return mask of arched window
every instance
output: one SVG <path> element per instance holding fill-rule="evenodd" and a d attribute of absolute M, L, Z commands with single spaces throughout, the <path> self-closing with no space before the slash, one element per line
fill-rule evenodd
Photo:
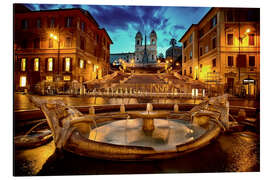
<path fill-rule="evenodd" d="M 137 45 L 141 44 L 140 43 L 139 39 L 138 41 L 137 39 Z"/>

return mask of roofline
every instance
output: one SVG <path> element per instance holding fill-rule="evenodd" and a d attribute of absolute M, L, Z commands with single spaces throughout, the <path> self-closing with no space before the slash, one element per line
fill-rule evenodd
<path fill-rule="evenodd" d="M 192 26 L 199 25 L 208 15 L 209 14 L 215 9 L 216 9 L 216 7 L 212 7 L 201 19 L 197 24 L 192 24 L 189 28 L 181 38 L 178 42 L 182 42 L 181 41 L 189 31 L 192 27 Z"/>
<path fill-rule="evenodd" d="M 93 20 L 94 24 L 98 27 L 99 27 L 99 25 L 95 19 L 93 17 L 90 12 L 81 8 L 69 8 L 65 9 L 55 9 L 39 10 L 33 10 L 35 11 L 30 10 L 29 12 L 21 13 L 20 14 L 34 13 L 45 12 L 60 11 L 70 11 L 74 10 L 77 11 L 77 10 L 79 11 L 86 16 L 92 20 Z"/>
<path fill-rule="evenodd" d="M 106 35 L 109 39 L 111 42 L 112 45 L 113 43 L 113 42 L 107 32 L 105 28 L 104 28 L 100 29 L 100 30 L 104 31 Z"/>
<path fill-rule="evenodd" d="M 206 15 L 207 17 L 209 13 L 210 14 L 213 10 L 217 8 L 218 7 L 212 7 L 202 18 L 197 24 L 199 25 L 206 17 Z"/>
<path fill-rule="evenodd" d="M 190 27 L 188 29 L 181 38 L 178 42 L 182 42 L 181 41 L 191 29 L 191 28 L 196 26 L 198 24 L 194 24 L 190 25 Z"/>

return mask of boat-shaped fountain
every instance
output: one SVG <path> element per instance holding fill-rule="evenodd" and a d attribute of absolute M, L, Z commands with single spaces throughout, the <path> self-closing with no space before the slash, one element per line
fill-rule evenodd
<path fill-rule="evenodd" d="M 176 104 L 173 109 L 161 109 L 158 105 L 146 104 L 146 111 L 139 111 L 135 109 L 125 109 L 125 105 L 121 105 L 119 111 L 114 113 L 110 112 L 96 113 L 94 107 L 90 107 L 88 115 L 84 115 L 76 109 L 68 106 L 61 101 L 57 100 L 42 100 L 33 96 L 28 96 L 31 100 L 44 114 L 51 130 L 56 148 L 61 149 L 83 156 L 113 160 L 146 160 L 165 159 L 179 156 L 186 153 L 196 150 L 206 145 L 220 134 L 220 132 L 225 131 L 230 128 L 229 115 L 229 103 L 226 95 L 214 97 L 204 101 L 187 112 L 179 112 L 179 108 Z"/>

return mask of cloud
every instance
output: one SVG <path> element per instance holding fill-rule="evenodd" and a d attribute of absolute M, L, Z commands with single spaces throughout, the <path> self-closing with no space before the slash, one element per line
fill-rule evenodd
<path fill-rule="evenodd" d="M 171 38 L 175 38 L 178 41 L 192 23 L 197 23 L 206 13 L 211 8 L 193 7 L 177 7 L 155 6 L 126 6 L 122 5 L 118 6 L 112 5 L 81 5 L 59 4 L 61 5 L 53 4 L 26 4 L 26 6 L 32 10 L 60 9 L 71 8 L 81 8 L 90 12 L 90 13 L 98 23 L 101 28 L 105 28 L 112 39 L 114 43 L 111 47 L 111 53 L 134 51 L 134 38 L 137 31 L 141 31 L 144 34 L 148 35 L 153 29 L 156 31 L 158 38 L 157 47 L 158 45 L 158 51 L 165 51 L 170 46 L 169 42 Z"/>

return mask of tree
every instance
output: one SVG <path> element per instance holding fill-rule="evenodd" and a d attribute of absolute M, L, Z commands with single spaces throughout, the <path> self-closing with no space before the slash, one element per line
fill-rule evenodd
<path fill-rule="evenodd" d="M 164 57 L 163 53 L 159 53 L 158 57 L 159 59 L 163 59 Z"/>

